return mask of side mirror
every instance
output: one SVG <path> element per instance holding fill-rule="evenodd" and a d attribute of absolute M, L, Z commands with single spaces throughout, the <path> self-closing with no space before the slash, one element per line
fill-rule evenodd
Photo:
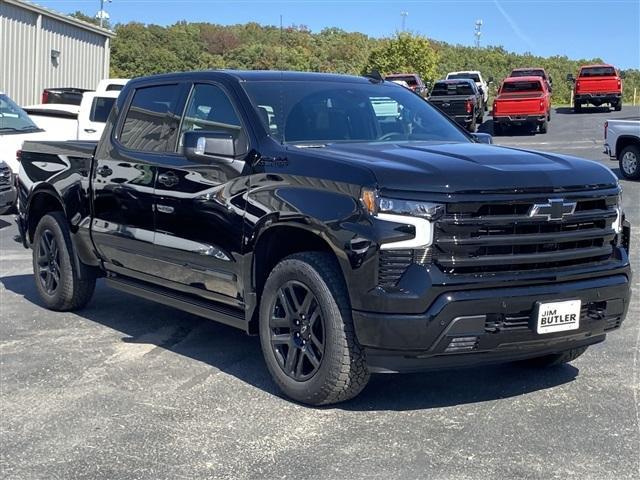
<path fill-rule="evenodd" d="M 231 134 L 224 132 L 200 130 L 198 131 L 188 131 L 184 133 L 183 140 L 183 149 L 185 157 L 190 160 L 198 162 L 203 161 L 209 162 L 214 161 L 231 162 L 236 155 L 234 138 Z"/>
<path fill-rule="evenodd" d="M 492 76 L 491 75 L 488 79 L 487 84 L 495 83 L 494 82 L 494 77 Z"/>
<path fill-rule="evenodd" d="M 574 74 L 567 74 L 566 79 L 567 82 L 574 82 L 575 80 L 574 76 L 572 75 Z"/>
<path fill-rule="evenodd" d="M 493 144 L 492 137 L 492 135 L 485 133 L 481 133 L 475 132 L 477 133 L 472 133 L 471 135 L 477 143 L 489 144 Z"/>

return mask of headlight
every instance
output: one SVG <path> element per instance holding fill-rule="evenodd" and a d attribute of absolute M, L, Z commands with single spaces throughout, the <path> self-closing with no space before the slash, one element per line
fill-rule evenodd
<path fill-rule="evenodd" d="M 396 199 L 378 196 L 376 190 L 366 189 L 362 190 L 361 201 L 370 214 L 381 220 L 400 224 L 413 226 L 415 231 L 413 239 L 385 243 L 381 243 L 381 249 L 409 249 L 424 248 L 430 246 L 433 241 L 433 222 L 444 213 L 444 205 L 430 202 Z"/>

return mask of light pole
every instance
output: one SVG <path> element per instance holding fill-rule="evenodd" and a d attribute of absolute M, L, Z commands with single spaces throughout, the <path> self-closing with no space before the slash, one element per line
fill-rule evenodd
<path fill-rule="evenodd" d="M 99 19 L 99 24 L 102 28 L 104 24 L 104 20 L 109 20 L 109 14 L 104 10 L 104 6 L 105 0 L 101 0 L 100 1 L 100 9 L 97 13 L 95 17 L 95 18 Z M 109 4 L 113 1 L 111 0 L 106 0 Z"/>
<path fill-rule="evenodd" d="M 475 30 L 474 34 L 475 38 L 475 44 L 476 48 L 480 48 L 480 39 L 482 34 L 481 29 L 483 23 L 482 19 L 478 19 L 475 23 Z"/>
<path fill-rule="evenodd" d="M 401 11 L 400 14 L 402 18 L 401 23 L 401 31 L 404 32 L 405 32 L 406 17 L 408 16 L 408 12 L 406 11 Z"/>

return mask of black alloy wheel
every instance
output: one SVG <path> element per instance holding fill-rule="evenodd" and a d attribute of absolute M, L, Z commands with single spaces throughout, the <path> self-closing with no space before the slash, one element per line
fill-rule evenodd
<path fill-rule="evenodd" d="M 308 287 L 299 281 L 291 280 L 281 286 L 272 302 L 269 325 L 271 348 L 279 366 L 286 375 L 297 381 L 305 381 L 312 377 L 320 368 L 324 354 L 325 338 L 325 327 L 321 309 L 318 300 Z"/>
<path fill-rule="evenodd" d="M 47 228 L 42 234 L 37 247 L 38 249 L 37 263 L 38 267 L 37 275 L 44 291 L 49 295 L 54 296 L 60 284 L 60 249 L 53 232 Z"/>

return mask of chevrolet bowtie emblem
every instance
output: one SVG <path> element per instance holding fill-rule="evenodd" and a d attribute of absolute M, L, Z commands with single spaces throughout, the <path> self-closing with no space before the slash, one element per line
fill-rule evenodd
<path fill-rule="evenodd" d="M 534 204 L 529 211 L 529 217 L 545 217 L 548 221 L 557 220 L 562 220 L 564 216 L 573 214 L 576 207 L 576 202 L 568 202 L 562 199 L 549 199 L 548 203 L 544 204 Z"/>

